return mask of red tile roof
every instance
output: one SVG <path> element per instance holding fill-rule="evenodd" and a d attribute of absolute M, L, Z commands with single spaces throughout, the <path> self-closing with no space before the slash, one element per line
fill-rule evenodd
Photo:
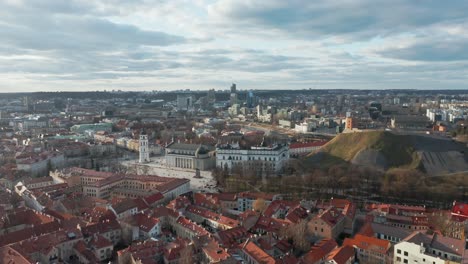
<path fill-rule="evenodd" d="M 388 240 L 384 240 L 373 237 L 365 236 L 360 234 L 356 234 L 353 238 L 346 238 L 343 243 L 344 246 L 352 246 L 365 250 L 382 254 L 386 254 L 390 248 L 391 244 Z"/>
<path fill-rule="evenodd" d="M 24 256 L 17 251 L 12 248 L 8 246 L 7 246 L 0 248 L 0 263 L 11 264 L 31 264 L 35 262 L 30 261 Z"/>
<path fill-rule="evenodd" d="M 100 222 L 81 227 L 82 234 L 86 237 L 91 236 L 95 234 L 103 234 L 109 232 L 115 231 L 121 229 L 120 225 L 118 221 L 114 219 L 106 219 L 108 220 L 100 221 Z"/>
<path fill-rule="evenodd" d="M 349 246 L 343 246 L 341 247 L 336 249 L 331 252 L 327 258 L 327 260 L 333 260 L 338 264 L 345 264 L 348 260 L 353 259 L 354 259 L 355 255 L 354 248 Z"/>
<path fill-rule="evenodd" d="M 149 196 L 143 198 L 148 205 L 151 206 L 155 203 L 161 201 L 164 197 L 162 193 L 158 192 L 155 193 Z"/>
<path fill-rule="evenodd" d="M 459 221 L 464 221 L 468 220 L 468 204 L 459 202 L 454 202 L 451 213 L 452 215 L 452 219 Z"/>
<path fill-rule="evenodd" d="M 322 240 L 311 248 L 310 251 L 305 254 L 301 259 L 301 263 L 308 264 L 306 263 L 311 264 L 318 262 L 323 259 L 333 250 L 338 247 L 338 244 L 332 239 L 324 239 L 326 240 Z"/>
<path fill-rule="evenodd" d="M 298 223 L 302 220 L 306 218 L 307 218 L 308 214 L 306 209 L 299 205 L 294 208 L 290 209 L 285 218 L 287 220 L 293 223 Z"/>
<path fill-rule="evenodd" d="M 229 248 L 240 243 L 237 241 L 242 241 L 249 237 L 249 234 L 247 230 L 243 227 L 236 227 L 226 230 L 220 231 L 217 233 L 217 237 L 218 237 L 220 242 L 224 247 Z"/>
<path fill-rule="evenodd" d="M 99 259 L 96 256 L 92 251 L 88 249 L 84 241 L 82 239 L 75 244 L 74 249 L 77 252 L 85 258 L 91 263 L 99 263 Z"/>
<path fill-rule="evenodd" d="M 125 249 L 118 251 L 118 256 L 121 256 L 125 254 L 131 254 L 135 261 L 140 261 L 145 264 L 150 263 L 159 263 L 155 261 L 158 256 L 162 254 L 164 250 L 164 241 L 157 241 L 147 240 L 147 241 L 135 243 L 131 245 Z"/>
<path fill-rule="evenodd" d="M 92 238 L 89 243 L 92 248 L 99 249 L 113 246 L 112 242 L 110 241 L 106 238 L 99 234 L 95 234 Z"/>
<path fill-rule="evenodd" d="M 138 226 L 140 230 L 145 231 L 143 232 L 148 232 L 155 227 L 159 223 L 159 219 L 158 218 L 147 215 L 147 214 L 140 213 L 135 215 L 134 214 L 133 218 L 135 221 L 136 226 Z"/>
<path fill-rule="evenodd" d="M 7 233 L 0 236 L 0 246 L 2 246 L 14 243 L 25 240 L 32 237 L 52 233 L 57 231 L 63 226 L 59 222 L 55 221 L 54 222 L 50 222 L 42 224 L 37 225 L 23 229 L 12 232 Z"/>
<path fill-rule="evenodd" d="M 226 252 L 227 251 L 222 248 L 221 248 L 217 241 L 211 238 L 207 238 L 207 240 L 204 245 L 202 249 L 206 256 L 210 259 L 210 263 L 217 263 L 228 259 L 232 256 L 230 254 Z"/>
<path fill-rule="evenodd" d="M 241 247 L 241 250 L 248 255 L 253 259 L 259 263 L 262 264 L 276 264 L 276 263 L 275 259 L 258 246 L 252 241 L 248 240 L 250 241 L 246 241 Z"/>
<path fill-rule="evenodd" d="M 261 216 L 253 228 L 255 230 L 259 229 L 263 230 L 267 232 L 277 233 L 283 228 L 287 226 L 289 226 L 290 222 L 285 220 Z"/>
<path fill-rule="evenodd" d="M 315 216 L 321 219 L 327 224 L 332 227 L 344 219 L 344 218 L 343 214 L 333 207 L 330 207 L 317 216 Z"/>
<path fill-rule="evenodd" d="M 191 205 L 190 205 L 186 208 L 186 212 L 201 216 L 201 217 L 218 223 L 232 228 L 240 225 L 238 221 L 228 217 L 219 214 L 209 210 L 202 207 L 195 206 Z"/>
<path fill-rule="evenodd" d="M 246 198 L 254 200 L 259 199 L 263 199 L 269 201 L 273 200 L 275 194 L 259 192 L 242 192 L 237 195 L 238 198 Z"/>
<path fill-rule="evenodd" d="M 23 254 L 27 256 L 31 256 L 37 253 L 40 253 L 46 255 L 59 245 L 65 243 L 67 243 L 71 240 L 81 239 L 81 233 L 76 229 L 71 230 L 63 230 L 48 234 L 31 238 L 11 245 L 11 247 Z"/>
<path fill-rule="evenodd" d="M 207 231 L 203 228 L 195 223 L 184 217 L 180 217 L 177 219 L 177 223 L 182 226 L 189 230 L 193 233 L 198 236 L 202 236 L 209 235 L 209 232 Z"/>

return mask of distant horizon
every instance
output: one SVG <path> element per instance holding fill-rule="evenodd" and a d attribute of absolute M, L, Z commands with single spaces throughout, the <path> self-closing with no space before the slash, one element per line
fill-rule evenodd
<path fill-rule="evenodd" d="M 179 93 L 195 92 L 193 93 L 207 92 L 212 89 L 216 92 L 230 92 L 230 88 L 219 89 L 213 88 L 203 89 L 188 89 L 160 90 L 110 90 L 106 89 L 100 90 L 82 90 L 84 91 L 76 90 L 48 91 L 47 90 L 41 91 L 19 92 L 12 91 L 10 92 L 5 92 L 0 90 L 0 94 L 24 94 L 47 93 L 120 93 L 153 93 L 151 92 L 160 93 L 174 93 L 181 92 Z M 373 91 L 377 92 L 394 91 L 450 91 L 461 92 L 465 91 L 468 92 L 468 88 L 464 89 L 440 89 L 434 88 L 435 89 L 412 88 L 380 89 L 362 88 L 364 89 L 352 88 L 345 88 L 327 89 L 323 88 L 283 89 L 241 89 L 237 88 L 237 92 L 260 91 L 269 91 L 273 92 L 288 91 Z"/>
<path fill-rule="evenodd" d="M 119 1 L 42 0 L 38 1 L 8 0 L 0 3 L 0 93 L 5 92 L 127 90 L 154 90 L 157 86 L 169 91 L 185 87 L 195 90 L 222 87 L 227 83 L 237 82 L 247 89 L 306 89 L 310 88 L 331 89 L 422 89 L 427 90 L 450 89 L 468 89 L 468 1 L 456 0 L 446 3 L 439 1 L 399 1 L 357 0 L 340 2 L 330 1 L 280 1 L 223 0 Z"/>

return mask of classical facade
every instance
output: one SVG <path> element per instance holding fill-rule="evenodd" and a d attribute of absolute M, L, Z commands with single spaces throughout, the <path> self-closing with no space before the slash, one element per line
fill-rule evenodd
<path fill-rule="evenodd" d="M 166 164 L 171 167 L 185 168 L 190 169 L 208 170 L 215 167 L 214 148 L 210 146 L 194 144 L 176 143 L 172 143 L 166 147 Z"/>
<path fill-rule="evenodd" d="M 229 145 L 218 146 L 216 150 L 216 166 L 220 168 L 232 169 L 235 165 L 239 165 L 245 167 L 255 170 L 262 170 L 266 171 L 279 172 L 284 166 L 289 159 L 290 155 L 288 146 L 277 144 L 267 147 L 258 147 L 242 148 L 237 144 L 227 144 Z"/>

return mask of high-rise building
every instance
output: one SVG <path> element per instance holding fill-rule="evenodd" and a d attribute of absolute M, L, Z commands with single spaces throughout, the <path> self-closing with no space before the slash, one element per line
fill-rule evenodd
<path fill-rule="evenodd" d="M 193 103 L 194 99 L 192 95 L 178 95 L 177 98 L 177 106 L 178 110 L 189 110 L 193 107 Z"/>
<path fill-rule="evenodd" d="M 237 84 L 233 83 L 230 88 L 231 92 L 231 94 L 234 93 L 238 92 L 236 90 L 236 85 Z"/>
<path fill-rule="evenodd" d="M 251 90 L 247 93 L 246 100 L 247 107 L 252 108 L 256 105 L 256 100 L 254 94 L 252 90 Z"/>
<path fill-rule="evenodd" d="M 148 146 L 148 137 L 143 131 L 140 135 L 139 146 L 139 162 L 141 163 L 145 163 L 150 161 L 149 157 Z"/>
<path fill-rule="evenodd" d="M 215 94 L 215 90 L 214 89 L 210 89 L 207 94 L 207 98 L 209 102 L 215 102 L 216 100 Z"/>
<path fill-rule="evenodd" d="M 232 106 L 238 103 L 238 101 L 237 94 L 235 93 L 231 93 L 230 98 L 230 105 Z"/>

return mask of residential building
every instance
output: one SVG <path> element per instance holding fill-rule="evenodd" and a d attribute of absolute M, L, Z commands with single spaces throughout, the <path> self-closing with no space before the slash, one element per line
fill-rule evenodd
<path fill-rule="evenodd" d="M 442 236 L 435 233 L 431 235 L 426 234 L 416 231 L 409 236 L 394 246 L 394 253 L 393 260 L 395 264 L 404 263 L 430 263 L 434 264 L 455 263 L 461 263 L 464 251 L 465 251 L 465 241 Z"/>
<path fill-rule="evenodd" d="M 343 246 L 350 246 L 355 248 L 357 253 L 357 258 L 360 263 L 376 263 L 385 264 L 391 262 L 390 254 L 390 250 L 391 244 L 389 241 L 380 239 L 373 237 L 365 236 L 360 234 L 356 234 L 353 238 L 346 238 L 343 243 Z"/>
<path fill-rule="evenodd" d="M 276 260 L 270 255 L 252 241 L 249 238 L 242 246 L 240 250 L 240 252 L 242 259 L 246 262 L 244 263 L 255 264 L 276 264 Z"/>
<path fill-rule="evenodd" d="M 321 212 L 310 221 L 310 226 L 312 231 L 314 235 L 322 238 L 335 239 L 343 232 L 344 228 L 345 217 L 340 211 L 333 207 L 329 207 L 329 208 Z"/>

